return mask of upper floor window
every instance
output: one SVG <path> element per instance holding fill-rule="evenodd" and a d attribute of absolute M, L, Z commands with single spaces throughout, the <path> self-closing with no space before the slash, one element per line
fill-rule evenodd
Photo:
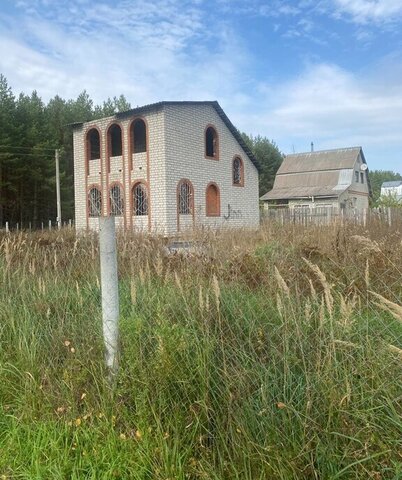
<path fill-rule="evenodd" d="M 109 156 L 122 156 L 122 133 L 121 128 L 118 124 L 114 124 L 109 127 L 108 133 Z"/>
<path fill-rule="evenodd" d="M 133 188 L 133 215 L 148 215 L 148 199 L 147 190 L 146 186 L 142 183 L 137 183 Z"/>
<path fill-rule="evenodd" d="M 218 136 L 216 131 L 214 127 L 210 126 L 206 128 L 205 135 L 205 156 L 211 158 L 218 159 L 219 157 L 219 153 Z"/>
<path fill-rule="evenodd" d="M 94 128 L 90 130 L 89 131 L 87 135 L 87 144 L 88 158 L 89 160 L 100 159 L 100 138 L 99 131 L 95 128 Z"/>
<path fill-rule="evenodd" d="M 244 186 L 244 169 L 242 160 L 240 157 L 236 156 L 233 160 L 232 169 L 232 175 L 233 185 L 240 186 Z"/>
<path fill-rule="evenodd" d="M 219 189 L 217 185 L 213 183 L 208 185 L 206 192 L 206 216 L 220 216 L 220 194 Z"/>
<path fill-rule="evenodd" d="M 124 204 L 121 187 L 117 183 L 110 188 L 109 200 L 110 202 L 110 211 L 111 215 L 118 216 L 119 216 L 123 215 L 124 209 Z"/>
<path fill-rule="evenodd" d="M 359 171 L 355 171 L 355 182 L 358 183 L 359 183 Z"/>
<path fill-rule="evenodd" d="M 188 180 L 184 180 L 179 183 L 178 188 L 178 214 L 193 214 L 193 188 L 191 182 L 187 181 Z"/>
<path fill-rule="evenodd" d="M 136 119 L 133 123 L 131 127 L 132 131 L 131 137 L 132 141 L 132 153 L 139 153 L 146 152 L 147 148 L 146 130 L 146 126 L 144 120 L 140 119 Z"/>
<path fill-rule="evenodd" d="M 101 191 L 96 187 L 94 187 L 89 190 L 88 197 L 88 206 L 89 216 L 92 217 L 97 217 L 101 216 L 102 210 L 102 198 Z"/>
<path fill-rule="evenodd" d="M 360 172 L 360 180 L 363 185 L 364 183 L 364 172 Z"/>

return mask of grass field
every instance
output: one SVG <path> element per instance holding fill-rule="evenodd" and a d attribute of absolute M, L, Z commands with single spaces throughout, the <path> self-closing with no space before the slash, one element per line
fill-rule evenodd
<path fill-rule="evenodd" d="M 366 226 L 313 227 L 266 225 L 256 232 L 197 233 L 203 254 L 188 256 L 165 256 L 162 239 L 139 236 L 119 236 L 119 267 L 121 307 L 121 347 L 120 370 L 114 389 L 105 381 L 100 303 L 98 246 L 94 236 L 75 237 L 73 231 L 5 235 L 0 238 L 0 479 L 284 479 L 402 479 L 402 225 L 389 226 L 373 222 Z"/>

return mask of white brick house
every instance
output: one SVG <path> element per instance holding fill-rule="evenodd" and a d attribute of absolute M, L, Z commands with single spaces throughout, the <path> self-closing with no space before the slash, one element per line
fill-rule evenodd
<path fill-rule="evenodd" d="M 212 227 L 257 227 L 259 223 L 258 168 L 256 160 L 245 144 L 237 131 L 216 101 L 199 102 L 161 102 L 141 107 L 106 118 L 94 121 L 73 124 L 75 195 L 75 220 L 77 229 L 97 229 L 99 215 L 116 215 L 116 225 L 129 229 L 159 233 L 168 235 L 201 226 Z"/>

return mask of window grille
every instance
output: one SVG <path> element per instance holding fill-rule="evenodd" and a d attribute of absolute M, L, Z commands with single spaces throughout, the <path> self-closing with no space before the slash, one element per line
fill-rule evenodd
<path fill-rule="evenodd" d="M 233 160 L 233 184 L 237 185 L 241 185 L 242 183 L 242 163 L 241 158 L 237 157 Z"/>
<path fill-rule="evenodd" d="M 124 209 L 124 204 L 120 186 L 118 185 L 114 185 L 110 190 L 110 211 L 111 215 L 118 216 L 123 215 Z"/>
<path fill-rule="evenodd" d="M 192 198 L 193 194 L 191 184 L 188 182 L 181 182 L 179 186 L 179 196 L 178 200 L 179 206 L 179 214 L 192 214 Z"/>
<path fill-rule="evenodd" d="M 97 217 L 101 216 L 102 210 L 102 198 L 100 190 L 97 188 L 91 188 L 88 195 L 89 211 L 89 216 L 92 217 Z"/>
<path fill-rule="evenodd" d="M 134 215 L 148 215 L 148 205 L 147 190 L 144 184 L 138 183 L 140 184 L 135 185 L 133 189 L 133 207 Z"/>

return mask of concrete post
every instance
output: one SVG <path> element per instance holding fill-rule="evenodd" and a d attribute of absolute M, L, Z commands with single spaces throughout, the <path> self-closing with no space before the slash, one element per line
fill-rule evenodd
<path fill-rule="evenodd" d="M 117 264 L 116 238 L 115 227 L 115 217 L 99 217 L 99 224 L 100 256 L 101 278 L 102 310 L 103 326 L 103 333 L 106 352 L 106 364 L 112 377 L 117 373 L 118 365 L 118 336 L 119 302 L 118 287 Z"/>
<path fill-rule="evenodd" d="M 55 151 L 56 174 L 56 185 L 57 207 L 57 226 L 60 231 L 61 228 L 61 204 L 60 185 L 60 181 L 59 160 L 59 151 L 57 148 Z"/>
<path fill-rule="evenodd" d="M 7 222 L 5 222 L 5 225 L 6 233 L 9 233 L 9 223 Z"/>

